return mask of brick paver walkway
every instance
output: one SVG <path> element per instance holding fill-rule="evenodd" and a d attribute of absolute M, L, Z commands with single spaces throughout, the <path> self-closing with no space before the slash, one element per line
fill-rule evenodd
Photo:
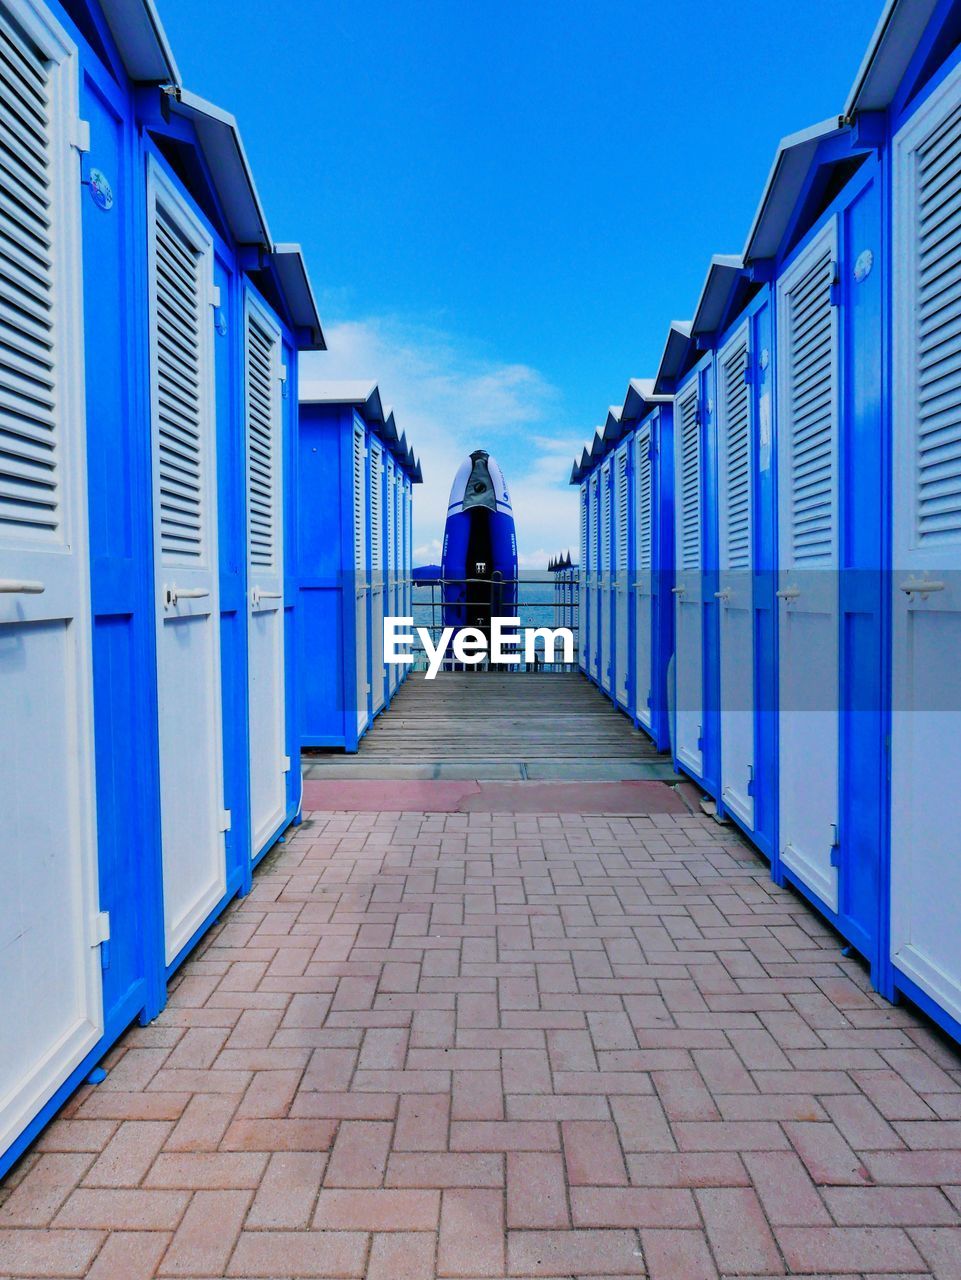
<path fill-rule="evenodd" d="M 82 1091 L 0 1190 L 0 1276 L 365 1277 L 374 1280 L 444 1277 L 639 1276 L 670 1280 L 793 1274 L 961 1276 L 961 1057 L 912 1013 L 885 1006 L 819 919 L 794 896 L 771 885 L 764 864 L 736 835 L 698 817 L 542 817 L 478 814 L 314 815 L 258 875 L 252 896 L 237 905 L 179 977 L 167 1010 L 153 1027 L 133 1029 L 110 1057 L 107 1082 Z"/>

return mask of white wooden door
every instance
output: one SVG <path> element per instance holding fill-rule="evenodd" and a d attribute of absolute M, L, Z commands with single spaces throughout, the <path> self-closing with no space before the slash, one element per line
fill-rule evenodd
<path fill-rule="evenodd" d="M 166 955 L 169 963 L 195 932 L 226 890 L 225 833 L 230 821 L 224 811 L 215 424 L 212 339 L 213 247 L 206 231 L 189 210 L 163 171 L 151 160 L 148 176 L 148 241 L 155 562 L 162 846 Z"/>
<path fill-rule="evenodd" d="M 702 773 L 703 691 L 702 566 L 702 460 L 697 379 L 676 399 L 675 470 L 678 498 L 676 503 L 675 536 L 676 585 L 673 589 L 676 603 L 675 621 L 676 637 L 675 645 L 676 715 L 675 749 L 678 760 L 698 776 Z"/>
<path fill-rule="evenodd" d="M 398 573 L 397 543 L 399 526 L 398 515 L 398 476 L 393 458 L 387 456 L 385 493 L 387 512 L 387 538 L 386 557 L 387 571 L 385 595 L 385 614 L 397 616 L 397 595 Z M 386 666 L 386 677 L 391 695 L 396 688 L 399 665 Z"/>
<path fill-rule="evenodd" d="M 753 427 L 751 402 L 749 334 L 745 323 L 718 354 L 719 448 L 719 594 L 721 787 L 723 804 L 751 830 L 754 826 L 754 799 L 751 793 L 755 768 L 754 687 L 754 623 L 752 557 L 752 483 Z"/>
<path fill-rule="evenodd" d="M 611 463 L 607 461 L 602 468 L 600 484 L 600 570 L 598 600 L 600 651 L 599 657 L 601 686 L 606 692 L 611 690 L 612 650 L 611 607 L 612 595 L 612 523 L 611 516 L 612 474 Z"/>
<path fill-rule="evenodd" d="M 287 374 L 282 364 L 282 342 L 279 327 L 262 306 L 248 294 L 245 317 L 246 473 L 247 484 L 249 755 L 252 856 L 258 855 L 283 821 L 286 810 L 286 783 L 290 762 L 286 755 L 286 720 L 283 587 L 284 583 L 282 383 Z"/>
<path fill-rule="evenodd" d="M 577 602 L 576 619 L 578 646 L 578 662 L 582 670 L 588 670 L 588 577 L 589 513 L 588 486 L 583 482 L 580 487 L 580 546 L 577 582 Z"/>
<path fill-rule="evenodd" d="M 961 184 L 961 72 L 953 73 L 895 139 L 894 304 L 893 716 L 892 740 L 891 952 L 896 965 L 953 1016 L 961 1021 L 961 840 L 957 816 L 957 793 L 961 770 L 961 395 Z"/>
<path fill-rule="evenodd" d="M 371 563 L 370 591 L 371 601 L 371 679 L 372 710 L 375 714 L 385 703 L 385 669 L 383 643 L 383 622 L 385 609 L 384 534 L 384 465 L 382 445 L 372 438 L 370 446 L 370 529 Z"/>
<path fill-rule="evenodd" d="M 653 543 L 653 465 L 651 431 L 648 423 L 637 432 L 634 445 L 635 509 L 635 535 L 633 587 L 635 618 L 635 715 L 648 730 L 652 724 L 653 596 L 652 551 Z"/>
<path fill-rule="evenodd" d="M 370 606 L 370 595 L 368 559 L 369 545 L 367 454 L 364 430 L 355 424 L 353 432 L 352 449 L 354 607 L 355 611 L 355 692 L 357 733 L 362 734 L 369 724 L 370 656 L 368 637 Z"/>
<path fill-rule="evenodd" d="M 615 536 L 614 597 L 615 619 L 614 651 L 615 697 L 626 708 L 628 700 L 629 655 L 629 612 L 630 598 L 629 531 L 630 518 L 629 483 L 630 444 L 625 443 L 615 456 L 615 487 L 614 502 Z"/>
<path fill-rule="evenodd" d="M 600 668 L 600 591 L 599 587 L 600 575 L 599 561 L 600 557 L 600 506 L 599 499 L 600 477 L 596 471 L 590 480 L 589 563 L 588 588 L 589 628 L 589 671 L 593 678 L 598 679 Z"/>
<path fill-rule="evenodd" d="M 0 143 L 4 170 L 0 202 L 0 550 L 0 863 L 3 871 L 0 920 L 0 1149 L 4 1150 L 99 1040 L 103 1030 L 94 791 L 90 588 L 88 560 L 80 261 L 79 158 L 69 143 L 77 112 L 76 55 L 64 34 L 26 3 L 0 4 L 0 55 L 4 79 Z"/>
<path fill-rule="evenodd" d="M 832 909 L 838 908 L 837 873 L 833 855 L 837 844 L 839 753 L 838 476 L 838 319 L 831 293 L 837 270 L 837 232 L 833 218 L 777 284 L 779 396 L 778 451 L 779 529 L 779 821 L 781 860 Z"/>

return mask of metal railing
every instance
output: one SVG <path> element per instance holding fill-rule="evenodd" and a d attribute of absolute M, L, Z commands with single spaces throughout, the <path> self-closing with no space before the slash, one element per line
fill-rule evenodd
<path fill-rule="evenodd" d="M 532 674 L 570 672 L 578 670 L 579 640 L 579 579 L 568 570 L 549 574 L 522 574 L 513 579 L 483 578 L 414 580 L 412 584 L 412 613 L 414 620 L 413 671 L 425 671 L 428 664 L 426 650 L 417 633 L 417 627 L 426 629 L 434 646 L 439 642 L 444 627 L 445 591 L 455 589 L 460 597 L 453 606 L 464 619 L 462 626 L 473 626 L 472 614 L 490 612 L 493 616 L 519 618 L 522 641 L 517 663 L 492 665 L 486 657 L 481 663 L 469 667 L 448 659 L 442 669 L 502 673 L 519 672 Z M 532 663 L 523 659 L 523 633 L 526 628 L 548 628 L 552 630 L 563 627 L 573 634 L 573 662 L 545 661 L 543 641 L 538 640 Z M 560 657 L 564 651 L 558 643 L 555 656 Z M 480 630 L 490 639 L 487 628 L 480 626 Z"/>

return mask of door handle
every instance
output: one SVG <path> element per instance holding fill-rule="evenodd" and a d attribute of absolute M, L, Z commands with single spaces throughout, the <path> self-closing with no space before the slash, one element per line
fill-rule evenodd
<path fill-rule="evenodd" d="M 929 594 L 943 591 L 945 587 L 944 581 L 910 578 L 900 585 L 900 589 L 908 595 L 918 594 L 925 598 Z"/>
<path fill-rule="evenodd" d="M 732 593 L 730 589 L 724 589 L 714 593 L 714 598 L 725 603 L 730 601 Z"/>
<path fill-rule="evenodd" d="M 790 586 L 785 588 L 781 589 L 776 592 L 777 598 L 789 602 L 798 598 L 801 593 L 799 588 L 795 586 Z"/>
<path fill-rule="evenodd" d="M 209 589 L 201 588 L 179 588 L 175 586 L 164 586 L 164 601 L 165 607 L 174 607 L 181 599 L 199 599 L 209 597 L 210 593 Z"/>
<path fill-rule="evenodd" d="M 45 590 L 45 584 L 38 581 L 11 579 L 0 579 L 0 593 L 9 594 L 42 594 Z"/>
<path fill-rule="evenodd" d="M 686 588 L 682 586 L 675 586 L 671 589 L 673 594 L 678 595 L 678 596 L 686 594 Z"/>
<path fill-rule="evenodd" d="M 262 600 L 273 599 L 283 599 L 283 592 L 264 591 L 254 586 L 251 592 L 251 603 L 254 608 L 258 607 Z"/>

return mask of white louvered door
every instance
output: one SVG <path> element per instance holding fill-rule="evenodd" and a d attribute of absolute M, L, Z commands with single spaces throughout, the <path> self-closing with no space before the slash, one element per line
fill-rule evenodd
<path fill-rule="evenodd" d="M 397 616 L 397 563 L 398 511 L 397 501 L 398 495 L 397 474 L 393 458 L 388 455 L 386 471 L 387 537 L 386 559 L 387 563 L 387 576 L 385 598 L 385 614 Z M 396 689 L 399 664 L 386 666 L 386 677 L 390 694 Z"/>
<path fill-rule="evenodd" d="M 580 487 L 580 550 L 577 581 L 577 607 L 575 617 L 578 645 L 578 660 L 581 670 L 586 671 L 588 666 L 588 585 L 589 503 L 588 486 L 585 481 Z"/>
<path fill-rule="evenodd" d="M 368 511 L 367 454 L 364 430 L 355 424 L 352 442 L 353 532 L 353 558 L 355 609 L 356 649 L 355 688 L 357 733 L 362 734 L 369 723 L 370 655 L 368 640 L 370 593 L 368 562 L 368 536 L 369 530 Z"/>
<path fill-rule="evenodd" d="M 612 590 L 612 468 L 609 460 L 602 468 L 600 486 L 600 579 L 598 595 L 600 650 L 600 677 L 602 689 L 609 692 L 611 688 L 612 658 L 612 639 L 611 616 Z"/>
<path fill-rule="evenodd" d="M 148 174 L 148 211 L 149 301 L 160 768 L 166 958 L 169 963 L 189 940 L 226 890 L 225 835 L 229 820 L 224 812 L 215 424 L 212 337 L 213 254 L 211 240 L 159 167 L 151 161 Z"/>
<path fill-rule="evenodd" d="M 629 523 L 630 519 L 629 486 L 630 445 L 626 442 L 615 455 L 614 482 L 615 559 L 613 580 L 615 619 L 614 646 L 614 688 L 616 700 L 626 708 L 628 700 L 629 655 Z"/>
<path fill-rule="evenodd" d="M 69 144 L 77 109 L 76 53 L 63 33 L 26 3 L 0 4 L 0 549 L 0 860 L 3 870 L 0 922 L 0 1153 L 6 1149 L 102 1035 L 93 746 L 90 590 L 88 550 L 80 261 L 80 160 Z"/>
<path fill-rule="evenodd" d="M 718 354 L 719 450 L 719 587 L 721 784 L 723 804 L 753 831 L 754 803 L 751 786 L 754 775 L 754 625 L 752 555 L 752 478 L 753 432 L 748 325 L 743 325 Z"/>
<path fill-rule="evenodd" d="M 600 662 L 600 569 L 599 565 L 600 557 L 600 477 L 596 471 L 591 477 L 590 484 L 589 570 L 588 583 L 589 642 L 589 672 L 596 680 L 599 676 Z"/>
<path fill-rule="evenodd" d="M 961 347 L 961 72 L 954 71 L 894 141 L 894 297 L 893 722 L 892 726 L 891 945 L 894 963 L 956 1019 L 961 1019 L 961 854 L 956 797 L 961 768 Z"/>
<path fill-rule="evenodd" d="M 839 757 L 838 474 L 838 318 L 831 294 L 837 271 L 837 227 L 833 218 L 777 284 L 779 406 L 778 439 L 779 540 L 779 841 L 782 861 L 832 909 L 837 909 L 837 872 L 832 859 L 837 840 Z"/>
<path fill-rule="evenodd" d="M 703 768 L 702 736 L 703 710 L 702 548 L 702 453 L 698 386 L 696 378 L 675 400 L 675 474 L 676 480 L 675 529 L 676 599 L 675 622 L 675 667 L 676 701 L 675 751 L 679 762 L 699 777 Z"/>
<path fill-rule="evenodd" d="M 247 296 L 245 317 L 246 482 L 247 488 L 249 753 L 252 856 L 258 855 L 283 821 L 286 810 L 286 783 L 290 762 L 286 755 L 286 700 L 285 695 L 282 401 L 283 370 L 281 333 L 275 321 L 251 295 Z"/>
<path fill-rule="evenodd" d="M 384 463 L 382 445 L 372 438 L 370 448 L 370 508 L 371 576 L 371 677 L 372 710 L 375 714 L 385 703 L 385 669 L 383 646 L 383 622 L 385 609 L 384 536 L 385 515 L 384 508 Z"/>
<path fill-rule="evenodd" d="M 635 515 L 635 537 L 633 583 L 635 618 L 635 713 L 640 723 L 650 730 L 652 721 L 653 597 L 652 551 L 653 547 L 653 463 L 651 429 L 649 424 L 641 428 L 636 435 L 634 447 Z"/>

